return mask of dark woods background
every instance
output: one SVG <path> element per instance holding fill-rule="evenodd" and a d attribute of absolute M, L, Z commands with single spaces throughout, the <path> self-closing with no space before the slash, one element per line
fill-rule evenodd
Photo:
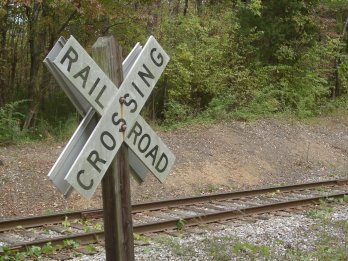
<path fill-rule="evenodd" d="M 278 113 L 289 113 L 303 118 L 329 112 L 339 108 L 347 109 L 348 75 L 348 41 L 347 32 L 348 4 L 346 0 L 248 0 L 244 1 L 234 0 L 127 0 L 81 0 L 1 1 L 0 10 L 0 140 L 14 140 L 25 133 L 36 137 L 61 135 L 78 121 L 78 117 L 72 105 L 43 64 L 43 60 L 60 35 L 67 38 L 72 35 L 88 50 L 100 35 L 113 34 L 123 47 L 124 58 L 138 40 L 143 44 L 149 35 L 153 34 L 171 57 L 171 61 L 158 83 L 143 112 L 146 118 L 168 125 L 199 117 L 214 119 L 248 119 Z"/>

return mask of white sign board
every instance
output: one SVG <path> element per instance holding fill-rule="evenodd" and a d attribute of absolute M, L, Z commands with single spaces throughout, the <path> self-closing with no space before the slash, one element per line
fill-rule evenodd
<path fill-rule="evenodd" d="M 56 79 L 61 87 L 66 93 L 76 108 L 84 118 L 83 119 L 49 173 L 48 177 L 61 192 L 67 197 L 70 195 L 73 189 L 71 185 L 66 181 L 64 179 L 67 173 L 71 167 L 75 159 L 78 155 L 98 122 L 98 118 L 95 111 L 80 93 L 76 90 L 65 76 L 58 71 L 52 63 L 67 41 L 61 36 L 45 59 L 44 62 Z M 131 150 L 128 150 L 129 157 L 130 171 L 134 178 L 139 182 L 143 182 L 150 171 Z M 139 54 L 142 48 L 138 42 L 123 63 L 123 74 L 126 75 Z"/>
<path fill-rule="evenodd" d="M 168 174 L 175 160 L 175 156 L 169 149 L 162 141 L 158 135 L 154 134 L 150 126 L 146 123 L 144 119 L 138 118 L 134 125 L 127 133 L 125 141 L 129 147 L 145 164 L 156 177 L 162 182 L 164 182 L 164 180 Z"/>
<path fill-rule="evenodd" d="M 145 122 L 142 118 L 137 119 L 142 108 L 169 60 L 168 56 L 154 38 L 151 36 L 134 63 L 118 91 L 114 85 L 82 48 L 72 36 L 65 45 L 54 61 L 55 65 L 102 117 L 95 128 L 73 164 L 65 179 L 78 191 L 87 198 L 91 197 L 124 140 L 128 141 L 130 147 L 133 151 L 162 182 L 174 161 L 175 157 Z M 129 126 L 125 132 L 119 131 L 123 124 Z M 122 98 L 123 103 L 119 102 Z"/>

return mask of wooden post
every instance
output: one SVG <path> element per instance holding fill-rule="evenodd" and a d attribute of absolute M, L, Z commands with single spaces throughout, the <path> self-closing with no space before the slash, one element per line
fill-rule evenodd
<path fill-rule="evenodd" d="M 107 261 L 134 261 L 134 250 L 133 229 L 131 213 L 131 202 L 129 172 L 128 153 L 128 148 L 123 143 L 116 156 L 102 180 L 102 189 L 104 216 L 105 246 Z M 116 86 L 120 86 L 123 80 L 122 63 L 122 51 L 121 47 L 112 36 L 98 37 L 98 39 L 92 48 L 92 56 L 94 60 L 111 80 L 115 83 Z M 120 131 L 116 127 L 114 131 Z"/>

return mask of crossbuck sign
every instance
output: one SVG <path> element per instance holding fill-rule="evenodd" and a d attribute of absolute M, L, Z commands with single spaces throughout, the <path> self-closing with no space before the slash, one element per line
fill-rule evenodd
<path fill-rule="evenodd" d="M 129 71 L 118 90 L 114 84 L 105 74 L 72 35 L 51 61 L 50 69 L 59 82 L 70 86 L 70 98 L 75 101 L 75 105 L 79 103 L 78 99 L 85 99 L 89 104 L 101 117 L 80 151 L 64 178 L 71 186 L 88 199 L 92 196 L 98 185 L 124 141 L 140 161 L 162 182 L 168 174 L 175 160 L 174 155 L 139 114 L 169 60 L 169 57 L 152 35 L 130 66 Z M 54 171 L 52 169 L 49 175 L 53 175 Z M 76 108 L 81 110 L 81 105 Z M 55 181 L 55 176 L 50 178 Z"/>

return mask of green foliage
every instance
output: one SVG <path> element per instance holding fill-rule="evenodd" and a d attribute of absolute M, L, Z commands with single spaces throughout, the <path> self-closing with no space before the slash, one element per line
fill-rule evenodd
<path fill-rule="evenodd" d="M 96 230 L 101 231 L 102 229 L 102 224 L 101 223 L 97 223 L 92 227 Z"/>
<path fill-rule="evenodd" d="M 180 219 L 179 221 L 178 219 L 176 226 L 178 230 L 182 230 L 185 226 L 187 222 L 188 221 L 183 220 L 185 219 Z"/>
<path fill-rule="evenodd" d="M 9 103 L 0 108 L 0 143 L 3 142 L 13 141 L 17 140 L 22 137 L 24 133 L 21 130 L 21 125 L 20 127 L 21 122 L 24 118 L 24 115 L 20 112 L 20 108 L 19 108 L 22 104 L 26 102 L 26 100 L 20 100 L 22 101 L 18 101 L 10 103 Z"/>
<path fill-rule="evenodd" d="M 63 246 L 64 248 L 68 249 L 72 249 L 76 248 L 80 245 L 77 241 L 71 240 L 67 240 L 69 239 L 65 240 L 64 239 Z"/>
<path fill-rule="evenodd" d="M 188 119 L 192 116 L 192 109 L 189 105 L 181 104 L 180 103 L 175 101 L 172 101 L 166 104 L 165 119 L 165 123 L 171 125 L 172 125 L 178 122 L 182 122 Z"/>
<path fill-rule="evenodd" d="M 171 57 L 171 61 L 168 65 L 165 71 L 165 87 L 167 91 L 164 109 L 164 116 L 167 121 L 180 121 L 196 115 L 206 108 L 212 99 L 222 92 L 228 80 L 228 68 L 224 68 L 223 65 L 225 59 L 224 52 L 228 45 L 227 28 L 221 28 L 219 21 L 215 20 L 216 16 L 212 17 L 203 21 L 199 17 L 193 16 L 180 16 L 175 19 L 171 19 L 162 23 L 159 33 L 161 36 L 161 42 Z"/>
<path fill-rule="evenodd" d="M 348 203 L 348 195 L 344 195 L 343 200 L 343 202 Z"/>
<path fill-rule="evenodd" d="M 317 209 L 311 209 L 307 212 L 307 216 L 314 219 L 318 219 L 325 220 L 329 217 L 333 210 L 332 208 L 328 206 L 327 202 L 323 201 L 320 203 L 320 207 Z"/>
<path fill-rule="evenodd" d="M 270 247 L 268 246 L 261 245 L 261 246 L 253 244 L 246 242 L 236 242 L 233 246 L 233 252 L 237 253 L 244 252 L 248 253 L 248 255 L 252 256 L 256 256 L 260 255 L 266 258 L 270 257 Z"/>
<path fill-rule="evenodd" d="M 97 252 L 97 248 L 93 245 L 87 245 L 86 244 L 85 249 L 88 253 L 92 254 Z"/>
<path fill-rule="evenodd" d="M 261 4 L 257 1 L 254 1 L 250 4 L 241 4 L 238 12 L 238 16 L 240 23 L 240 34 L 247 38 L 251 33 L 260 32 L 259 37 L 252 42 L 258 47 L 257 56 L 262 62 L 274 64 L 279 60 L 278 54 L 284 48 L 291 51 L 293 58 L 300 57 L 303 50 L 311 46 L 314 41 L 315 26 L 310 16 L 310 13 L 319 0 L 302 1 L 282 0 L 270 0 Z M 297 52 L 292 52 L 293 48 Z"/>
<path fill-rule="evenodd" d="M 247 4 L 238 2 L 233 8 L 226 8 L 229 4 L 223 3 L 206 6 L 204 19 L 193 15 L 173 17 L 162 22 L 158 30 L 162 43 L 171 56 L 171 61 L 165 71 L 165 80 L 160 83 L 165 90 L 163 115 L 166 124 L 175 124 L 186 121 L 198 115 L 219 120 L 233 118 L 245 120 L 251 120 L 261 116 L 268 116 L 277 113 L 290 113 L 302 118 L 310 117 L 320 114 L 330 103 L 329 97 L 335 84 L 330 77 L 336 72 L 331 60 L 335 57 L 341 61 L 338 71 L 341 84 L 341 93 L 346 94 L 347 78 L 346 54 L 342 54 L 342 49 L 345 45 L 333 39 L 324 43 L 315 42 L 318 32 L 312 15 L 318 4 L 318 0 L 305 1 L 274 0 L 265 2 L 254 0 Z"/>
<path fill-rule="evenodd" d="M 64 228 L 69 228 L 71 224 L 67 216 L 66 215 L 63 222 L 62 220 L 62 224 Z"/>
<path fill-rule="evenodd" d="M 169 248 L 170 250 L 174 255 L 183 257 L 184 256 L 188 258 L 192 257 L 194 252 L 194 248 L 193 247 L 189 245 L 185 245 L 180 243 L 180 239 L 178 238 L 167 236 L 160 236 L 155 238 L 156 243 L 160 245 L 161 247 L 164 246 Z"/>
<path fill-rule="evenodd" d="M 150 238 L 144 235 L 139 235 L 141 234 L 134 233 L 134 240 L 137 241 L 141 241 L 146 244 L 148 244 L 150 240 Z"/>
<path fill-rule="evenodd" d="M 62 243 L 65 244 L 62 246 L 58 245 L 53 247 L 51 242 L 50 242 L 45 245 L 41 247 L 37 246 L 32 246 L 28 248 L 26 252 L 18 252 L 5 247 L 0 247 L 0 261 L 15 260 L 13 261 L 32 260 L 41 260 L 42 256 L 53 254 L 62 249 L 73 249 L 78 248 L 80 244 L 77 242 L 73 240 L 66 240 Z M 96 248 L 92 245 L 88 245 L 84 248 L 90 253 L 94 253 L 96 252 Z"/>
<path fill-rule="evenodd" d="M 30 247 L 27 253 L 28 256 L 31 257 L 37 258 L 41 256 L 42 252 L 41 251 L 41 247 L 37 246 L 33 246 L 31 247 Z"/>
<path fill-rule="evenodd" d="M 171 58 L 169 63 L 146 106 L 143 115 L 166 125 L 177 125 L 199 117 L 209 120 L 224 120 L 232 118 L 246 120 L 283 113 L 305 118 L 333 111 L 341 106 L 348 107 L 344 101 L 348 96 L 348 33 L 342 34 L 345 22 L 348 16 L 347 0 L 305 0 L 195 1 L 191 0 L 187 10 L 184 1 L 77 1 L 65 1 L 40 1 L 36 4 L 26 3 L 37 15 L 33 17 L 21 1 L 16 6 L 4 3 L 0 5 L 0 29 L 4 38 L 3 45 L 0 49 L 0 102 L 5 105 L 0 108 L 0 141 L 16 140 L 24 134 L 31 139 L 41 139 L 53 136 L 65 140 L 76 127 L 78 119 L 73 105 L 60 89 L 51 75 L 43 68 L 42 61 L 59 35 L 74 35 L 88 51 L 98 36 L 109 33 L 115 36 L 122 47 L 124 58 L 137 41 L 144 43 L 149 34 L 154 34 Z M 10 101 L 29 98 L 37 107 L 30 129 L 25 134 L 20 129 L 27 111 L 18 109 L 18 105 Z M 201 10 L 197 9 L 201 1 Z M 35 51 L 29 46 L 36 46 Z"/>

